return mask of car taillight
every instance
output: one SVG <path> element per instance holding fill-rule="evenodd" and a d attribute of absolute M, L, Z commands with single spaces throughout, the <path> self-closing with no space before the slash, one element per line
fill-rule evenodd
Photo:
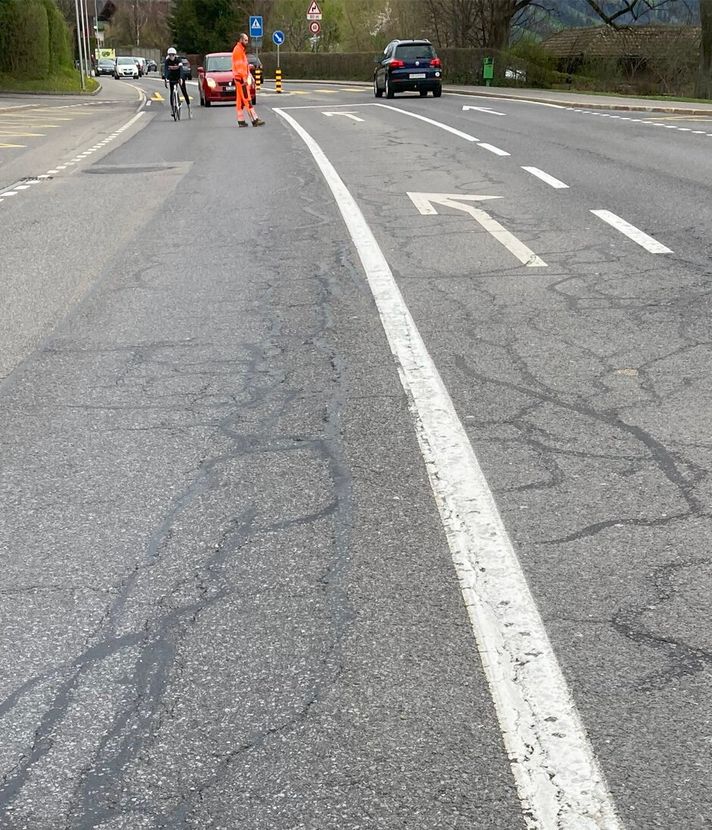
<path fill-rule="evenodd" d="M 390 62 L 390 67 L 393 68 L 401 68 L 405 67 L 405 61 L 395 59 Z"/>
<path fill-rule="evenodd" d="M 430 65 L 432 67 L 441 67 L 441 62 L 439 58 L 435 58 L 431 60 Z"/>

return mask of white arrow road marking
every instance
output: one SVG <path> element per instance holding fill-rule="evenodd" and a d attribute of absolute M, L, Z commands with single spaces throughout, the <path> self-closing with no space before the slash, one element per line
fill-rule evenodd
<path fill-rule="evenodd" d="M 468 213 L 486 230 L 527 267 L 547 267 L 546 263 L 498 222 L 484 211 L 466 203 L 461 200 L 476 201 L 498 198 L 494 196 L 458 195 L 448 194 L 419 193 L 407 193 L 422 215 L 437 215 L 435 204 L 460 210 Z"/>
<path fill-rule="evenodd" d="M 523 819 L 529 830 L 622 830 L 609 792 L 515 552 L 472 447 L 452 401 L 399 290 L 389 266 L 360 208 L 319 145 L 293 117 L 277 107 L 274 111 L 291 125 L 307 146 L 331 190 L 360 259 L 392 351 L 415 424 L 416 432 L 430 481 L 494 703 L 523 810 Z"/>
<path fill-rule="evenodd" d="M 458 200 L 475 201 L 482 201 L 503 198 L 499 196 L 483 195 L 449 194 L 417 192 L 408 192 L 409 196 L 422 215 L 437 215 L 437 211 L 434 206 L 434 203 L 442 204 Z"/>
<path fill-rule="evenodd" d="M 536 167 L 524 166 L 521 168 L 532 174 L 556 189 L 567 189 L 569 186 L 559 180 Z"/>
<path fill-rule="evenodd" d="M 673 253 L 672 250 L 615 214 L 607 210 L 591 210 L 591 212 L 652 253 Z"/>
<path fill-rule="evenodd" d="M 463 105 L 462 110 L 465 111 L 470 110 L 474 110 L 486 113 L 500 116 L 504 116 L 506 114 L 501 112 L 492 110 L 491 108 L 473 106 Z"/>
<path fill-rule="evenodd" d="M 350 112 L 342 112 L 330 111 L 328 112 L 323 112 L 322 114 L 328 117 L 337 116 L 344 116 L 358 122 L 364 122 L 364 119 L 357 117 L 354 113 Z"/>

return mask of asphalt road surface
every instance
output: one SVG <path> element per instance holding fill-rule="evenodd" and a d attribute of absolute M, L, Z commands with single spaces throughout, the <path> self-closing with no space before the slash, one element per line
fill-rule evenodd
<path fill-rule="evenodd" d="M 159 80 L 107 81 L 97 98 L 1 98 L 0 112 L 0 828 L 12 830 L 211 828 L 222 830 L 490 830 L 705 830 L 712 827 L 711 433 L 710 261 L 712 116 L 632 112 L 457 95 L 375 99 L 370 88 L 289 83 L 283 95 L 261 89 L 257 107 L 265 127 L 238 131 L 233 106 L 199 108 L 193 83 L 193 119 L 172 122 Z"/>

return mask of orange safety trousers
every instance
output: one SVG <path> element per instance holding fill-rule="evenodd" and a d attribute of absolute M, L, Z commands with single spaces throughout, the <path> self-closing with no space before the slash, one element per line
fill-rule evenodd
<path fill-rule="evenodd" d="M 251 110 L 252 106 L 249 88 L 247 84 L 239 80 L 236 80 L 236 107 L 238 120 L 242 120 L 243 109 Z"/>

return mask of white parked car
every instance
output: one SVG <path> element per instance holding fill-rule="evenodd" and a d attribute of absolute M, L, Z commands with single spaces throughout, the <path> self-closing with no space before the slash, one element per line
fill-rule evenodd
<path fill-rule="evenodd" d="M 139 69 L 134 57 L 130 56 L 120 56 L 116 58 L 114 78 L 118 79 L 128 77 L 139 79 Z"/>

